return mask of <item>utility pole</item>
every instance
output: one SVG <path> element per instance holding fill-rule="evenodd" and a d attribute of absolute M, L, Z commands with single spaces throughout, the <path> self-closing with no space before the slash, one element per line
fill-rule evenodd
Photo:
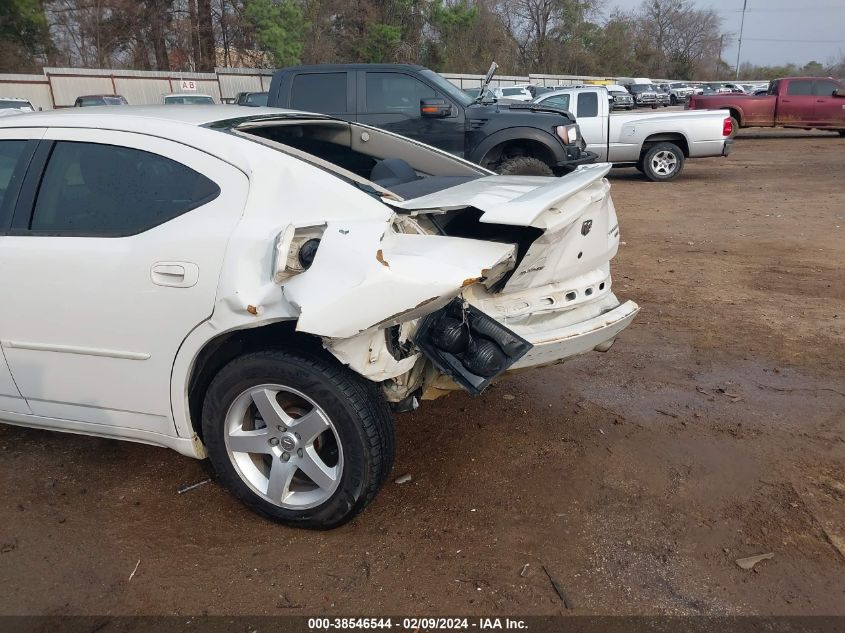
<path fill-rule="evenodd" d="M 739 70 L 741 50 L 742 38 L 744 26 L 744 21 L 747 5 L 747 0 L 743 0 L 743 5 L 740 30 L 738 42 L 738 48 L 736 66 L 735 80 L 739 80 Z"/>
<path fill-rule="evenodd" d="M 714 73 L 714 78 L 718 80 L 719 73 L 719 69 L 722 62 L 722 58 L 724 34 L 720 34 L 719 39 L 719 46 L 717 59 L 715 64 Z"/>

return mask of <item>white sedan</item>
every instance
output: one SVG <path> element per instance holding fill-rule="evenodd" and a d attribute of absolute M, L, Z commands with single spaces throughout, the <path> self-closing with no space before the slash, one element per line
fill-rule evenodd
<path fill-rule="evenodd" d="M 306 113 L 259 108 L 246 115 L 238 106 L 88 108 L 0 120 L 0 422 L 149 443 L 212 461 L 219 480 L 250 508 L 272 519 L 296 526 L 328 528 L 349 520 L 371 500 L 391 469 L 394 447 L 392 414 L 457 388 L 478 394 L 497 376 L 514 369 L 555 363 L 593 349 L 606 350 L 639 309 L 632 301 L 622 303 L 612 294 L 609 265 L 618 248 L 619 230 L 606 176 L 609 165 L 588 165 L 563 178 L 499 176 L 459 158 L 378 129 Z"/>

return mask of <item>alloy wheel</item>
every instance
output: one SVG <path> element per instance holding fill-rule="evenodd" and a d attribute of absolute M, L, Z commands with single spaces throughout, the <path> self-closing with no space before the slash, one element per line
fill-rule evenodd
<path fill-rule="evenodd" d="M 674 172 L 678 165 L 678 161 L 677 156 L 672 152 L 667 150 L 663 150 L 656 153 L 652 158 L 651 164 L 652 170 L 655 173 L 662 176 L 668 176 Z"/>
<path fill-rule="evenodd" d="M 225 445 L 229 458 L 243 481 L 262 497 L 279 507 L 298 510 L 311 508 L 326 502 L 337 489 L 343 472 L 343 452 L 336 428 L 327 414 L 312 400 L 297 390 L 279 384 L 263 384 L 244 391 L 232 402 L 225 419 Z"/>

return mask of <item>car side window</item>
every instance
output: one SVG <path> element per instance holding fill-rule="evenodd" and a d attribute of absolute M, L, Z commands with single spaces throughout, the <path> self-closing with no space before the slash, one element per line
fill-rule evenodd
<path fill-rule="evenodd" d="M 809 80 L 790 80 L 787 89 L 787 95 L 794 96 L 809 96 L 813 94 L 813 81 Z"/>
<path fill-rule="evenodd" d="M 214 200 L 220 193 L 218 185 L 203 175 L 182 164 L 157 154 L 121 146 L 76 142 L 58 141 L 53 148 L 40 184 L 29 229 L 33 232 L 62 235 L 116 237 L 139 234 Z"/>
<path fill-rule="evenodd" d="M 27 141 L 23 140 L 0 140 L 0 229 L 5 226 L 6 222 L 11 214 L 13 201 L 9 195 L 8 200 L 6 194 L 11 188 L 13 176 L 26 147 Z"/>
<path fill-rule="evenodd" d="M 561 95 L 556 95 L 542 101 L 543 104 L 550 105 L 564 109 L 569 110 L 570 94 L 563 94 Z"/>
<path fill-rule="evenodd" d="M 597 93 L 593 92 L 578 93 L 577 112 L 578 119 L 598 116 L 598 98 Z"/>
<path fill-rule="evenodd" d="M 368 113 L 401 113 L 412 118 L 420 118 L 420 99 L 438 97 L 437 92 L 426 84 L 411 76 L 399 73 L 385 72 L 366 72 L 366 108 Z"/>
<path fill-rule="evenodd" d="M 839 84 L 830 80 L 815 80 L 813 88 L 813 94 L 816 96 L 832 97 L 834 91 L 840 88 Z"/>
<path fill-rule="evenodd" d="M 294 76 L 291 89 L 291 108 L 304 111 L 326 113 L 347 113 L 347 72 L 338 72 L 336 73 L 312 73 L 298 74 Z"/>

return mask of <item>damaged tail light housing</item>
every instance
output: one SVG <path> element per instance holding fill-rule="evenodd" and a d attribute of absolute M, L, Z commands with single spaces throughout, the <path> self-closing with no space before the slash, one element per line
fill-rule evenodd
<path fill-rule="evenodd" d="M 441 372 L 472 394 L 480 394 L 495 377 L 505 371 L 533 347 L 530 343 L 475 307 L 457 298 L 445 307 L 425 317 L 413 336 L 414 343 Z"/>
<path fill-rule="evenodd" d="M 276 283 L 281 283 L 289 277 L 307 270 L 312 264 L 316 255 L 326 224 L 316 226 L 296 227 L 290 225 L 276 237 L 273 271 L 273 278 Z"/>

